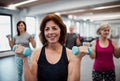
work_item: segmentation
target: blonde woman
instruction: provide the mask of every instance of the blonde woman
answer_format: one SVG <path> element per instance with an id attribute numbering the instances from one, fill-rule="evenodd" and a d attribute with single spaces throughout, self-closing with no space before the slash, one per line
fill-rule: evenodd
<path id="1" fill-rule="evenodd" d="M 102 80 L 107 81 L 115 81 L 116 79 L 115 71 L 115 67 L 114 63 L 113 56 L 117 58 L 119 58 L 120 56 L 120 52 L 119 48 L 118 48 L 116 43 L 115 41 L 108 38 L 110 31 L 110 25 L 108 24 L 103 24 L 98 28 L 97 33 L 97 34 L 101 36 L 97 39 L 93 41 L 93 45 L 92 47 L 93 51 L 93 55 L 92 53 L 91 56 L 92 60 L 93 58 L 95 59 L 94 62 L 92 74 L 93 81 L 104 81 Z"/>

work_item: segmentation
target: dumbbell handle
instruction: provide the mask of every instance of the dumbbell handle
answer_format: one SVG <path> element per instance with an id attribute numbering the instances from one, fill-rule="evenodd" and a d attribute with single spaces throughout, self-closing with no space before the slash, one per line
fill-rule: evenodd
<path id="1" fill-rule="evenodd" d="M 7 39 L 9 35 L 6 35 Z"/>
<path id="2" fill-rule="evenodd" d="M 26 47 L 25 46 L 23 53 L 24 56 L 27 57 L 25 56 L 30 56 L 32 51 L 31 50 L 30 48 Z M 18 45 L 14 45 L 12 49 L 14 52 L 16 50 L 16 46 Z"/>
<path id="3" fill-rule="evenodd" d="M 90 48 L 93 44 L 92 41 L 91 43 L 90 41 Z M 82 45 L 83 47 L 85 44 L 85 42 L 83 42 Z"/>
<path id="4" fill-rule="evenodd" d="M 8 35 L 5 36 L 8 38 Z"/>
<path id="5" fill-rule="evenodd" d="M 72 48 L 72 52 L 74 55 L 78 55 L 79 51 L 78 47 L 77 46 L 73 46 Z M 88 55 L 91 55 L 92 53 L 92 48 L 90 47 L 88 47 Z"/>

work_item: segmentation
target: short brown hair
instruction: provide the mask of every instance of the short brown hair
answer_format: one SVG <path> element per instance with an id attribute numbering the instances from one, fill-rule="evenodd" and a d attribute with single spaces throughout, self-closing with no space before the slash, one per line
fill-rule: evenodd
<path id="1" fill-rule="evenodd" d="M 48 41 L 46 39 L 44 34 L 44 30 L 47 22 L 52 21 L 56 23 L 60 28 L 61 29 L 59 41 L 62 45 L 65 43 L 66 37 L 66 33 L 67 29 L 66 31 L 66 26 L 63 22 L 60 16 L 59 16 L 55 14 L 47 14 L 49 15 L 45 16 L 41 23 L 40 28 L 40 32 L 39 37 L 43 45 L 47 44 Z"/>

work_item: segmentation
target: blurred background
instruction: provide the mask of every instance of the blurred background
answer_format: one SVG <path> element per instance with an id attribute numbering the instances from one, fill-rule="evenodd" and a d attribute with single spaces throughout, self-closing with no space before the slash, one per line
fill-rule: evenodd
<path id="1" fill-rule="evenodd" d="M 42 45 L 40 41 L 39 40 L 39 29 L 41 21 L 45 15 L 51 13 L 55 13 L 60 16 L 61 16 L 63 20 L 67 27 L 67 32 L 69 32 L 68 28 L 69 30 L 70 25 L 73 25 L 75 28 L 75 33 L 79 34 L 81 38 L 81 41 L 86 41 L 90 42 L 95 39 L 99 37 L 96 33 L 96 31 L 102 22 L 103 23 L 109 23 L 111 27 L 110 37 L 111 39 L 115 39 L 117 43 L 119 46 L 120 48 L 120 0 L 0 0 L 0 81 L 16 81 L 16 79 L 15 74 L 9 74 L 14 70 L 10 70 L 14 68 L 14 62 L 12 62 L 13 60 L 14 52 L 12 52 L 10 47 L 9 46 L 8 39 L 7 41 L 6 35 L 11 34 L 13 38 L 14 35 L 15 37 L 16 31 L 16 23 L 20 20 L 22 20 L 26 22 L 27 26 L 27 32 L 29 32 L 31 34 L 35 34 L 35 38 L 37 45 L 37 47 L 42 47 Z M 81 81 L 92 81 L 92 77 L 91 74 L 92 70 L 93 60 L 90 59 L 89 56 L 87 56 L 83 58 L 81 72 Z M 116 67 L 116 71 L 117 79 L 116 81 L 120 81 L 120 59 L 114 59 Z M 8 72 L 5 72 L 5 68 L 7 68 L 6 63 L 10 67 Z"/>

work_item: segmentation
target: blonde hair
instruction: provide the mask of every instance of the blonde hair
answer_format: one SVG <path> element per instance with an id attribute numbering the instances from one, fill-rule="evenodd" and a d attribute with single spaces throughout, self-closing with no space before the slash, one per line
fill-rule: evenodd
<path id="1" fill-rule="evenodd" d="M 100 35 L 100 31 L 103 30 L 105 30 L 107 28 L 111 28 L 109 24 L 101 24 L 99 28 L 98 28 L 96 33 L 99 35 Z"/>

